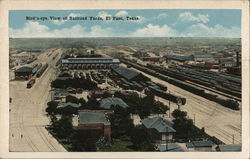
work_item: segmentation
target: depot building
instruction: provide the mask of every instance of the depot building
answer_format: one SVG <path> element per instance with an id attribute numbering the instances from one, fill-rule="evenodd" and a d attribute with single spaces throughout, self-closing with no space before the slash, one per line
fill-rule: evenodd
<path id="1" fill-rule="evenodd" d="M 119 59 L 109 58 L 69 58 L 67 59 L 62 59 L 61 64 L 62 68 L 75 69 L 108 69 L 112 66 L 120 64 L 120 63 Z"/>
<path id="2" fill-rule="evenodd" d="M 22 67 L 16 70 L 15 71 L 15 79 L 18 80 L 28 80 L 32 77 L 33 73 L 33 68 L 31 67 Z"/>

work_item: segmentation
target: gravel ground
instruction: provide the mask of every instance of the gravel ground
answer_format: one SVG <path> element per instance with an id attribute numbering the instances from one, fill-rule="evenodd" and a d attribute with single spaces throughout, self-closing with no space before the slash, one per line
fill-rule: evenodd
<path id="1" fill-rule="evenodd" d="M 12 102 L 10 105 L 10 151 L 38 151 L 42 152 L 57 151 L 66 151 L 48 132 L 44 127 L 49 124 L 49 120 L 45 112 L 46 103 L 50 100 L 50 92 L 49 94 L 50 86 L 50 81 L 55 77 L 56 71 L 54 67 L 57 60 L 59 56 L 54 60 L 52 60 L 53 56 L 47 57 L 46 52 L 38 56 L 38 62 L 48 62 L 50 65 L 41 77 L 37 79 L 35 84 L 32 88 L 28 89 L 26 87 L 27 81 L 10 81 L 10 97 L 12 98 Z M 13 79 L 13 72 L 10 72 L 10 79 Z M 53 52 L 53 54 L 59 53 L 61 51 L 58 49 L 57 51 Z"/>

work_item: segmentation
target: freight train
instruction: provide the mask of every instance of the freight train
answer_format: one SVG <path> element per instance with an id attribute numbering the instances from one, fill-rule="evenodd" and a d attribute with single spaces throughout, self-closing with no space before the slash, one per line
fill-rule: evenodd
<path id="1" fill-rule="evenodd" d="M 193 93 L 199 96 L 206 98 L 210 100 L 218 103 L 225 107 L 227 107 L 235 110 L 239 110 L 240 108 L 239 104 L 238 102 L 234 100 L 230 100 L 222 99 L 218 97 L 215 95 L 205 92 L 205 90 L 199 87 L 188 83 L 182 80 L 177 79 L 167 76 L 165 71 L 159 66 L 152 67 L 152 65 L 147 65 L 147 67 L 130 61 L 125 59 L 121 59 L 122 62 L 126 64 L 134 67 L 139 70 L 149 74 L 153 76 L 157 77 L 162 80 L 174 85 L 188 91 Z M 234 78 L 229 79 L 234 82 L 239 83 L 240 81 Z M 234 91 L 230 90 L 230 93 L 233 94 L 233 92 Z M 217 86 L 212 86 L 215 87 Z"/>
<path id="2" fill-rule="evenodd" d="M 41 77 L 42 75 L 48 67 L 48 66 L 47 62 L 44 66 L 42 66 L 40 70 L 39 69 L 36 75 L 37 78 Z"/>
<path id="3" fill-rule="evenodd" d="M 185 105 L 186 103 L 186 98 L 181 97 L 165 92 L 162 90 L 156 88 L 152 86 L 147 87 L 150 89 L 145 89 L 145 92 L 146 94 L 151 92 L 155 94 L 155 95 L 170 101 L 178 104 L 179 105 Z"/>
<path id="4" fill-rule="evenodd" d="M 30 88 L 35 84 L 36 80 L 35 79 L 31 79 L 27 84 L 27 88 Z"/>

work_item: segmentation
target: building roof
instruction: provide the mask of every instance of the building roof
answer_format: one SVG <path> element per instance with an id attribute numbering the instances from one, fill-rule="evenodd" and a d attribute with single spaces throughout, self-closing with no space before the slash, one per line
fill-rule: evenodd
<path id="1" fill-rule="evenodd" d="M 27 72 L 32 73 L 33 68 L 31 67 L 22 67 L 18 69 L 14 72 L 18 73 L 22 73 Z"/>
<path id="2" fill-rule="evenodd" d="M 118 98 L 114 98 L 116 97 L 112 98 L 106 98 L 102 99 L 100 103 L 100 107 L 106 109 L 110 109 L 112 105 L 115 106 L 119 106 L 123 108 L 127 108 L 128 106 L 122 99 Z"/>
<path id="3" fill-rule="evenodd" d="M 81 107 L 81 104 L 80 103 L 78 104 L 70 102 L 66 102 L 68 103 L 64 103 L 63 107 L 71 106 L 72 107 L 77 108 Z"/>
<path id="4" fill-rule="evenodd" d="M 204 147 L 212 147 L 213 143 L 210 141 L 194 141 L 186 143 L 187 148 L 191 148 Z"/>
<path id="5" fill-rule="evenodd" d="M 106 117 L 105 113 L 103 112 L 84 112 L 80 111 L 79 114 L 79 124 L 92 124 L 103 123 L 105 125 L 110 125 L 110 123 Z"/>
<path id="6" fill-rule="evenodd" d="M 139 75 L 141 74 L 139 72 L 123 67 L 113 66 L 111 67 L 114 72 L 115 70 L 115 72 L 128 80 L 130 80 L 138 76 Z"/>
<path id="7" fill-rule="evenodd" d="M 168 55 L 164 56 L 164 57 L 171 60 L 181 61 L 182 62 L 186 61 L 191 60 L 191 58 L 186 56 L 170 55 Z"/>
<path id="8" fill-rule="evenodd" d="M 166 147 L 166 145 L 159 145 L 157 146 L 157 150 L 163 152 L 167 151 L 172 152 L 184 152 L 184 149 L 179 146 L 178 144 L 174 143 L 168 143 Z"/>
<path id="9" fill-rule="evenodd" d="M 214 58 L 214 55 L 212 54 L 196 54 L 192 56 L 194 56 L 194 58 Z"/>
<path id="10" fill-rule="evenodd" d="M 99 64 L 104 63 L 102 64 L 109 63 L 120 63 L 119 59 L 107 58 L 69 58 L 67 59 L 62 59 L 62 64 L 76 64 L 74 63 L 83 64 Z"/>
<path id="11" fill-rule="evenodd" d="M 229 64 L 236 63 L 236 61 L 235 63 L 233 59 L 223 58 L 225 59 L 221 59 L 219 60 L 221 64 Z"/>
<path id="12" fill-rule="evenodd" d="M 222 152 L 237 152 L 241 151 L 241 145 L 235 144 L 231 144 L 229 145 L 220 145 L 216 147 L 218 148 L 215 148 Z"/>
<path id="13" fill-rule="evenodd" d="M 176 132 L 176 130 L 172 127 L 173 123 L 174 122 L 161 118 L 163 117 L 154 117 L 152 118 L 146 118 L 142 120 L 141 121 L 143 125 L 147 128 L 151 128 L 156 130 L 160 133 L 169 133 Z"/>
<path id="14" fill-rule="evenodd" d="M 54 97 L 65 97 L 70 94 L 65 90 L 63 90 L 55 89 L 54 92 Z"/>

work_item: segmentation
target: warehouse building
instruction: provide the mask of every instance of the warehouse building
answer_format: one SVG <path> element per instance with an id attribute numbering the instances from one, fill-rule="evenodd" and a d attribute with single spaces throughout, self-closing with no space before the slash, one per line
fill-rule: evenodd
<path id="1" fill-rule="evenodd" d="M 161 61 L 161 57 L 142 57 L 142 61 L 156 62 L 160 62 Z"/>
<path id="2" fill-rule="evenodd" d="M 201 62 L 206 62 L 213 61 L 217 60 L 217 57 L 212 54 L 207 54 L 203 53 L 205 54 L 197 54 L 189 56 L 194 60 L 192 61 Z"/>
<path id="3" fill-rule="evenodd" d="M 120 64 L 120 63 L 119 59 L 107 58 L 70 58 L 66 59 L 62 59 L 62 60 L 61 64 L 62 68 L 75 69 L 109 69 L 111 66 Z"/>
<path id="4" fill-rule="evenodd" d="M 15 80 L 27 80 L 31 79 L 31 78 L 33 74 L 33 68 L 31 67 L 22 67 L 20 68 L 16 70 L 15 70 L 14 74 L 15 72 Z"/>
<path id="5" fill-rule="evenodd" d="M 168 55 L 164 56 L 168 62 L 173 61 L 179 63 L 183 63 L 187 61 L 191 61 L 192 59 L 192 58 L 188 56 L 174 55 Z"/>
<path id="6" fill-rule="evenodd" d="M 120 76 L 126 79 L 126 80 L 143 81 L 149 81 L 150 79 L 139 72 L 138 72 L 134 70 L 123 67 L 116 66 L 112 66 L 111 69 Z"/>

